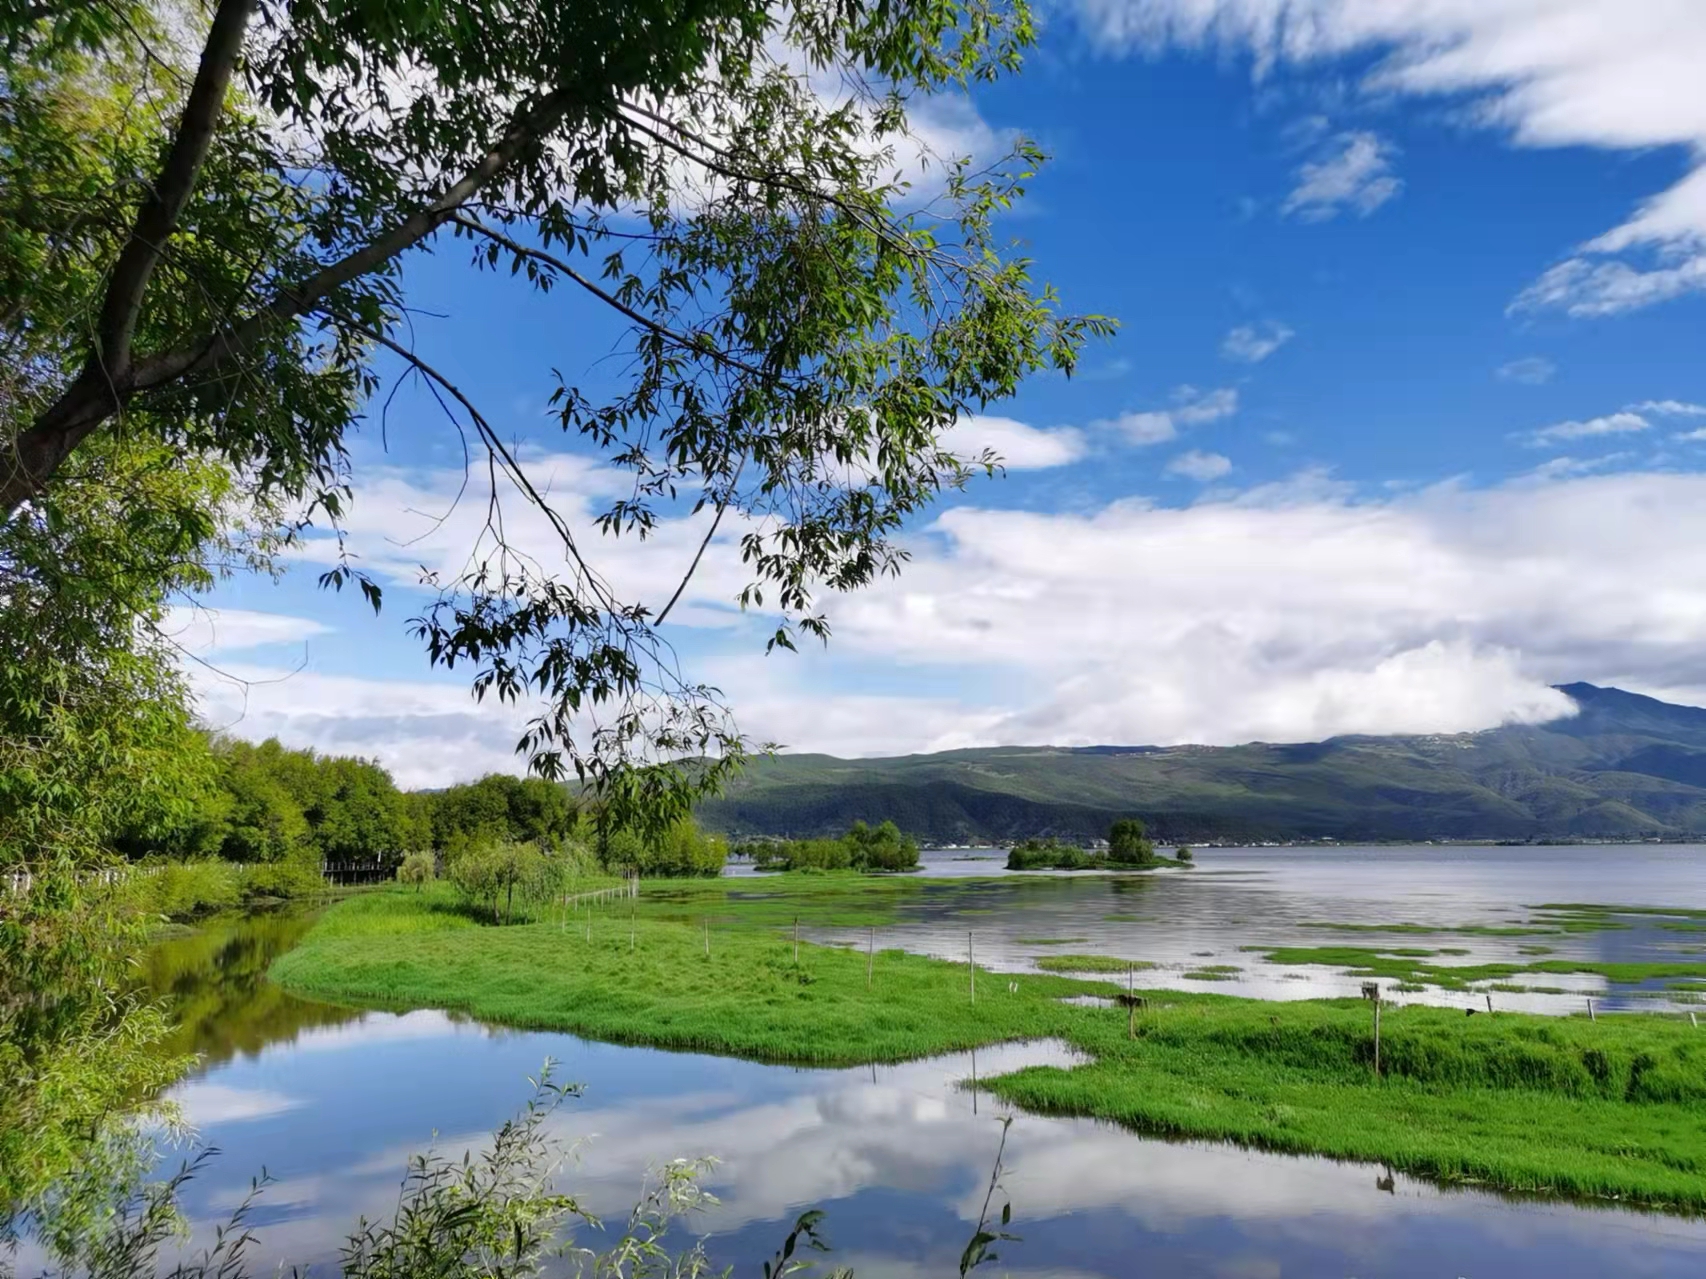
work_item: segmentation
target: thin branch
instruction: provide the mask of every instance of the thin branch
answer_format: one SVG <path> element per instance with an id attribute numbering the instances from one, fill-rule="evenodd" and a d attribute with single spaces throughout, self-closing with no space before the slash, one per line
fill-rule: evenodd
<path id="1" fill-rule="evenodd" d="M 637 324 L 690 352 L 707 355 L 716 361 L 758 377 L 768 377 L 764 370 L 724 351 L 716 346 L 697 341 L 650 318 L 622 302 L 608 291 L 582 275 L 565 261 L 548 252 L 523 245 L 501 232 L 477 220 L 458 214 L 448 220 L 487 238 L 516 255 L 536 261 L 563 275 Z"/>
<path id="2" fill-rule="evenodd" d="M 609 611 L 618 615 L 622 612 L 620 604 L 582 556 L 566 523 L 538 492 L 510 451 L 467 395 L 442 373 L 406 347 L 380 332 L 368 328 L 346 317 L 334 316 L 335 321 L 358 331 L 399 356 L 454 398 L 469 415 L 487 448 L 525 497 L 545 515 L 563 542 L 567 551 Z"/>
<path id="3" fill-rule="evenodd" d="M 711 526 L 701 543 L 686 572 L 667 603 L 651 624 L 655 627 L 661 626 L 681 597 L 688 584 L 696 572 L 702 557 L 716 533 L 721 520 L 733 495 L 732 490 L 739 482 L 740 469 L 744 469 L 745 461 L 744 457 L 731 486 L 731 493 L 718 502 Z"/>

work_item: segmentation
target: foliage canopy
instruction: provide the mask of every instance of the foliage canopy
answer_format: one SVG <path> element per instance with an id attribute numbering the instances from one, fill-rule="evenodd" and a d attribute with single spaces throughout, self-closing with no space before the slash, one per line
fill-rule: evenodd
<path id="1" fill-rule="evenodd" d="M 399 367 L 429 386 L 486 456 L 487 529 L 468 566 L 413 623 L 434 663 L 471 669 L 474 691 L 538 707 L 519 745 L 539 773 L 589 779 L 629 814 L 667 821 L 739 762 L 745 748 L 716 691 L 682 676 L 660 629 L 676 601 L 623 599 L 597 567 L 584 529 L 570 528 L 474 403 L 411 343 L 403 281 L 410 255 L 461 247 L 476 265 L 614 314 L 626 328 L 627 379 L 601 395 L 558 373 L 551 392 L 561 425 L 632 476 L 631 491 L 599 516 L 602 533 L 644 537 L 667 515 L 703 511 L 707 543 L 728 515 L 750 577 L 740 601 L 776 618 L 772 646 L 829 633 L 819 593 L 861 587 L 904 561 L 892 535 L 939 492 L 998 460 L 950 453 L 942 432 L 1047 366 L 1071 370 L 1081 342 L 1108 322 L 1068 315 L 996 236 L 994 221 L 1023 191 L 1041 156 L 1026 142 L 985 169 L 962 157 L 934 157 L 917 185 L 905 173 L 926 153 L 908 118 L 913 101 L 1012 70 L 1035 32 L 1023 1 L 667 0 L 580 4 L 543 0 L 324 5 L 305 0 L 222 0 L 165 18 L 141 4 L 50 1 L 0 7 L 0 153 L 6 164 L 0 275 L 10 288 L 0 341 L 28 354 L 9 378 L 0 448 L 0 506 L 11 519 L 50 496 L 89 451 L 119 433 L 216 461 L 244 478 L 249 497 L 289 503 L 293 532 L 314 521 L 336 533 L 351 492 L 346 434 L 362 400 Z M 534 504 L 560 540 L 561 564 L 548 565 L 505 540 L 502 506 Z M 377 608 L 381 586 L 346 557 L 323 580 L 357 585 Z"/>

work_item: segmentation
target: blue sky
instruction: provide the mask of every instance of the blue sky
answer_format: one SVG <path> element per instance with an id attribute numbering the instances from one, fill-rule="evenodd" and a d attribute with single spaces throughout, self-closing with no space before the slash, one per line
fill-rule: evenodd
<path id="1" fill-rule="evenodd" d="M 829 604 L 837 636 L 827 651 L 762 656 L 767 621 L 732 611 L 742 577 L 725 537 L 709 554 L 672 635 L 693 671 L 723 685 L 748 732 L 792 747 L 860 755 L 994 744 L 1308 739 L 1339 732 L 1462 731 L 1569 710 L 1547 685 L 1581 678 L 1706 702 L 1706 434 L 1706 361 L 1706 5 L 1674 0 L 1086 0 L 1049 9 L 1041 43 L 1019 77 L 921 111 L 930 136 L 984 154 L 1017 131 L 1040 141 L 1055 157 L 1006 227 L 1073 308 L 1117 316 L 1120 335 L 1089 350 L 1077 378 L 1040 377 L 963 436 L 1006 455 L 1009 474 L 951 496 L 907 534 L 916 562 L 899 582 Z M 473 535 L 466 510 L 410 546 L 461 483 L 461 445 L 432 405 L 408 389 L 360 434 L 352 544 L 389 584 L 383 614 L 316 588 L 314 554 L 277 584 L 249 579 L 221 586 L 183 636 L 216 670 L 192 668 L 208 720 L 235 733 L 378 756 L 415 785 L 513 768 L 514 715 L 470 702 L 462 675 L 432 671 L 404 626 L 418 604 L 416 565 L 455 568 Z M 601 315 L 469 271 L 457 247 L 409 264 L 410 303 L 421 308 L 419 347 L 531 450 L 566 515 L 585 519 L 614 489 L 611 474 L 542 416 L 552 368 L 598 383 L 619 330 Z M 609 572 L 643 599 L 668 590 L 701 533 L 674 520 L 649 547 L 599 547 Z"/>

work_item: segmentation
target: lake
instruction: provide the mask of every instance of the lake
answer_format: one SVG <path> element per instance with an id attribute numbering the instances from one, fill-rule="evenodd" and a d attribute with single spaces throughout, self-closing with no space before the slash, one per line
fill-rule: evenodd
<path id="1" fill-rule="evenodd" d="M 636 1199 L 648 1169 L 677 1156 L 721 1159 L 706 1181 L 721 1202 L 691 1223 L 717 1261 L 754 1276 L 803 1208 L 823 1208 L 834 1263 L 854 1265 L 860 1279 L 953 1275 L 984 1198 L 1008 1111 L 960 1082 L 1063 1054 L 1057 1045 L 1018 1046 L 896 1067 L 802 1070 L 490 1028 L 435 1012 L 357 1013 L 286 996 L 263 980 L 266 964 L 301 935 L 307 920 L 285 913 L 226 923 L 155 948 L 147 975 L 184 1010 L 183 1045 L 207 1053 L 206 1065 L 173 1092 L 218 1158 L 189 1188 L 184 1202 L 200 1238 L 228 1214 L 263 1167 L 273 1179 L 255 1216 L 260 1274 L 283 1261 L 334 1273 L 337 1247 L 358 1216 L 384 1217 L 394 1205 L 407 1156 L 432 1144 L 454 1154 L 477 1143 L 526 1099 L 527 1078 L 553 1057 L 558 1079 L 585 1085 L 553 1122 L 580 1147 L 566 1182 L 597 1213 L 619 1218 Z M 1471 1191 L 1447 1191 L 1369 1166 L 1145 1139 L 1104 1124 L 1012 1114 L 997 1202 L 1012 1201 L 1014 1242 L 984 1274 L 1085 1279 L 1090 1276 L 1347 1277 L 1682 1276 L 1706 1268 L 1706 1222 L 1593 1206 L 1514 1201 Z M 1175 965 L 1140 975 L 1167 985 L 1192 966 L 1225 961 L 1245 970 L 1216 989 L 1288 997 L 1356 986 L 1326 970 L 1268 975 L 1241 946 L 1332 942 L 1312 925 L 1409 923 L 1451 928 L 1529 918 L 1540 903 L 1598 901 L 1631 906 L 1706 907 L 1706 849 L 1634 848 L 1202 850 L 1197 871 L 931 884 L 879 941 L 958 958 L 971 931 L 980 964 L 1023 968 L 1048 951 L 1020 939 L 1084 937 L 1070 947 Z M 1700 935 L 1637 923 L 1629 928 L 1557 937 L 1558 953 L 1621 957 L 1692 944 Z M 1472 957 L 1515 955 L 1528 938 L 1462 938 Z M 929 857 L 931 871 L 994 870 L 950 852 Z"/>

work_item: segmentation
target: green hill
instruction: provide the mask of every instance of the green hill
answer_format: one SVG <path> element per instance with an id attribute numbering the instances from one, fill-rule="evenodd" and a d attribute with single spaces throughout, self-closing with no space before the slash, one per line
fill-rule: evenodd
<path id="1" fill-rule="evenodd" d="M 1679 706 L 1609 688 L 1576 683 L 1561 687 L 1580 707 L 1579 715 L 1541 725 L 1509 726 L 1472 734 L 1336 738 L 1317 743 L 1215 747 L 1005 747 L 853 761 L 824 755 L 783 755 L 757 764 L 700 813 L 707 826 L 733 834 L 810 835 L 842 831 L 855 819 L 888 820 L 929 841 L 964 843 L 1049 835 L 1084 839 L 1102 835 L 1115 816 L 1140 814 L 1164 841 L 1335 839 L 1345 840 L 1516 839 L 1706 835 L 1706 709 Z"/>

